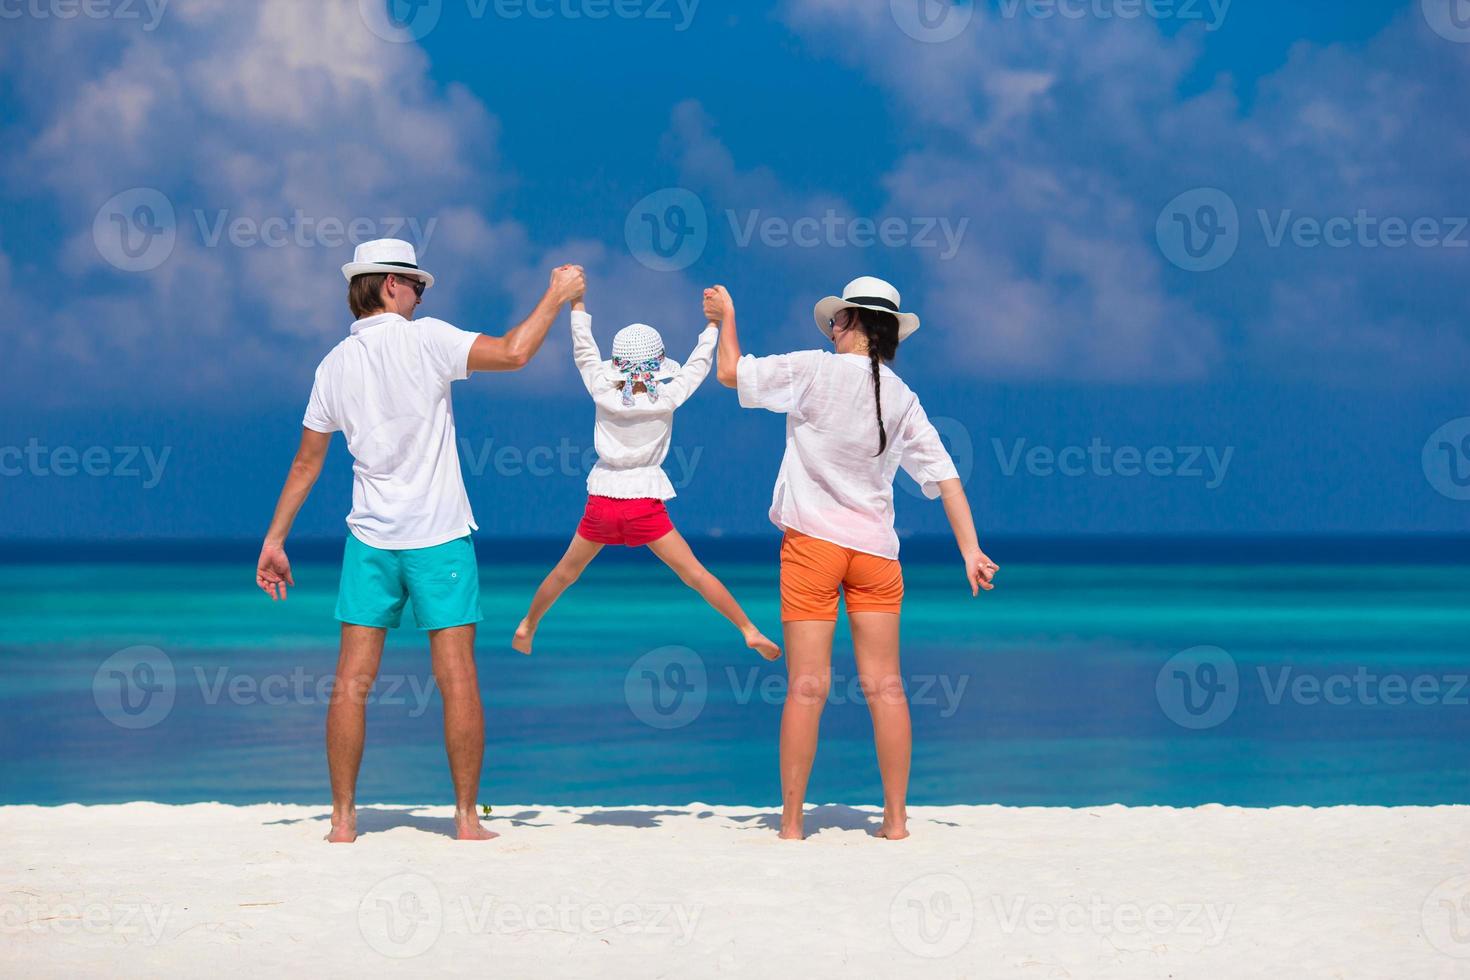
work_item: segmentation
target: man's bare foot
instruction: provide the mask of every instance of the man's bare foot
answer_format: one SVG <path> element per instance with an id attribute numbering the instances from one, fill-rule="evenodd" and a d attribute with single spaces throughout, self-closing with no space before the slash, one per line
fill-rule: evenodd
<path id="1" fill-rule="evenodd" d="M 804 840 L 803 826 L 800 822 L 793 824 L 789 824 L 783 821 L 778 837 L 783 840 Z"/>
<path id="2" fill-rule="evenodd" d="M 766 637 L 756 628 L 752 625 L 742 631 L 748 647 L 755 650 L 764 658 L 770 662 L 780 658 L 782 654 L 780 647 Z"/>
<path id="3" fill-rule="evenodd" d="M 532 653 L 532 648 L 535 632 L 535 628 L 528 625 L 523 619 L 515 631 L 511 645 L 514 649 L 528 656 Z"/>
<path id="4" fill-rule="evenodd" d="M 355 842 L 357 835 L 355 811 L 342 816 L 333 815 L 331 829 L 324 839 L 330 843 L 350 843 Z"/>
<path id="5" fill-rule="evenodd" d="M 456 826 L 456 839 L 461 841 L 472 840 L 489 840 L 497 838 L 499 834 L 484 828 L 480 823 L 478 817 L 473 814 L 466 815 L 457 813 L 455 818 Z"/>

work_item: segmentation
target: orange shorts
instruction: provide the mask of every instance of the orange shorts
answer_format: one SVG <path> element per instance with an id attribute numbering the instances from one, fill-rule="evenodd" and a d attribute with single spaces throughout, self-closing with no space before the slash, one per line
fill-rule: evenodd
<path id="1" fill-rule="evenodd" d="M 848 613 L 865 612 L 900 613 L 904 591 L 900 561 L 861 552 L 787 529 L 781 545 L 781 621 L 819 620 L 836 621 L 839 589 L 844 593 Z"/>

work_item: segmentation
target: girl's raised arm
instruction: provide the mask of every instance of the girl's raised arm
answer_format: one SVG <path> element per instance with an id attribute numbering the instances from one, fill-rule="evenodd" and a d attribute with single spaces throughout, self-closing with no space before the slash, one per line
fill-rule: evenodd
<path id="1" fill-rule="evenodd" d="M 574 361 L 589 393 L 596 395 L 602 387 L 601 376 L 602 356 L 591 331 L 591 317 L 586 311 L 584 300 L 580 297 L 572 303 L 571 318 L 571 327 Z"/>

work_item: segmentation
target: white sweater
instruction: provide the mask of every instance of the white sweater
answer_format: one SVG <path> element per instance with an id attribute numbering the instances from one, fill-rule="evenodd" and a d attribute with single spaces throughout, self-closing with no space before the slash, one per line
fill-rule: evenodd
<path id="1" fill-rule="evenodd" d="M 595 443 L 598 459 L 586 480 L 589 494 L 622 499 L 649 498 L 667 500 L 677 496 L 674 487 L 662 469 L 671 441 L 673 412 L 702 384 L 712 364 L 718 331 L 712 324 L 700 333 L 697 344 L 684 366 L 666 357 L 657 378 L 671 380 L 658 384 L 658 400 L 652 401 L 646 392 L 634 394 L 632 405 L 624 406 L 618 383 L 622 376 L 602 357 L 592 333 L 590 315 L 582 311 L 571 312 L 574 361 L 596 406 Z"/>

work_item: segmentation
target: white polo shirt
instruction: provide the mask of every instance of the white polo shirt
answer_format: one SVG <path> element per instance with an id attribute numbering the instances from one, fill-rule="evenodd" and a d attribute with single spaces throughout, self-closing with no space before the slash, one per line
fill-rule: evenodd
<path id="1" fill-rule="evenodd" d="M 343 432 L 354 461 L 353 508 L 346 522 L 354 535 L 369 546 L 392 550 L 432 547 L 464 536 L 476 527 L 461 474 L 450 390 L 451 382 L 468 378 L 468 352 L 478 335 L 429 317 L 410 321 L 395 313 L 383 313 L 354 322 L 348 335 L 320 363 L 302 425 L 320 433 Z"/>
<path id="2" fill-rule="evenodd" d="M 740 405 L 787 414 L 786 445 L 769 515 L 774 524 L 851 549 L 888 558 L 898 558 L 899 541 L 894 529 L 893 481 L 900 466 L 918 482 L 926 498 L 939 496 L 938 482 L 957 477 L 957 469 L 914 392 L 887 365 L 880 366 L 882 415 L 887 438 L 887 450 L 878 456 L 879 439 L 870 360 L 866 354 L 842 354 L 813 350 L 758 358 L 747 354 L 737 362 L 737 383 Z"/>

